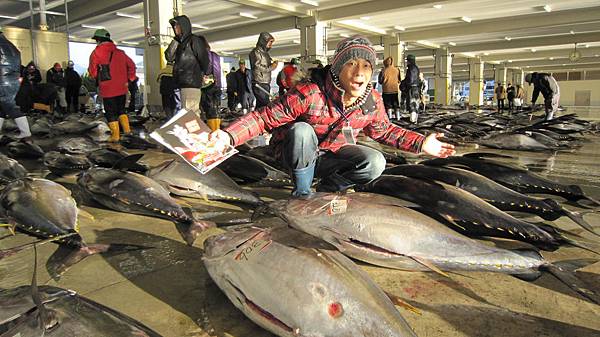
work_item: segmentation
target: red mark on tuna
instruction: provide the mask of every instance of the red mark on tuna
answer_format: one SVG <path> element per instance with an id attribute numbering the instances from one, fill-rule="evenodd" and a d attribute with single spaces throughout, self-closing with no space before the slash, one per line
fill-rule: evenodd
<path id="1" fill-rule="evenodd" d="M 337 318 L 343 315 L 343 307 L 341 303 L 337 302 L 333 302 L 328 305 L 328 314 L 333 318 Z"/>

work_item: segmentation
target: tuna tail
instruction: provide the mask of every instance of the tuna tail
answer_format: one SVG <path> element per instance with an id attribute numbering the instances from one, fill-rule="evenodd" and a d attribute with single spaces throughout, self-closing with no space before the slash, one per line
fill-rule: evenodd
<path id="1" fill-rule="evenodd" d="M 600 295 L 586 287 L 588 286 L 579 278 L 574 274 L 578 269 L 599 261 L 596 259 L 579 259 L 577 260 L 569 260 L 557 262 L 551 264 L 549 263 L 540 267 L 540 269 L 548 272 L 576 292 L 596 304 L 600 304 Z"/>
<path id="2" fill-rule="evenodd" d="M 120 254 L 131 251 L 152 248 L 144 246 L 123 244 L 93 244 L 89 245 L 85 245 L 77 249 L 64 246 L 60 246 L 58 250 L 48 259 L 46 266 L 49 275 L 55 280 L 59 280 L 62 275 L 72 266 L 89 256 L 97 254 Z"/>
<path id="3" fill-rule="evenodd" d="M 576 247 L 580 248 L 598 255 L 600 254 L 596 249 L 590 246 L 596 246 L 596 244 L 589 242 L 585 242 L 573 239 L 565 235 L 567 234 L 576 236 L 581 237 L 576 234 L 561 230 L 550 225 L 542 224 L 537 226 L 541 228 L 541 229 L 545 231 L 549 234 L 552 235 L 555 240 L 560 243 L 565 243 L 570 245 Z"/>
<path id="4" fill-rule="evenodd" d="M 586 221 L 585 221 L 583 217 L 583 213 L 581 213 L 570 211 L 565 209 L 564 212 L 567 217 L 568 217 L 580 226 L 589 232 L 596 235 L 596 236 L 600 236 L 600 233 L 596 232 L 592 226 Z"/>

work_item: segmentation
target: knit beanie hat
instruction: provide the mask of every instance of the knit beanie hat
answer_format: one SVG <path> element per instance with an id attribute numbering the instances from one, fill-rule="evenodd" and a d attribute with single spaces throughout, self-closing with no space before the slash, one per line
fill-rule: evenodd
<path id="1" fill-rule="evenodd" d="M 376 64 L 376 52 L 371 46 L 370 41 L 365 37 L 356 35 L 345 39 L 338 43 L 331 65 L 331 71 L 335 76 L 339 76 L 342 68 L 349 60 L 356 58 L 361 58 L 367 60 L 373 68 Z"/>

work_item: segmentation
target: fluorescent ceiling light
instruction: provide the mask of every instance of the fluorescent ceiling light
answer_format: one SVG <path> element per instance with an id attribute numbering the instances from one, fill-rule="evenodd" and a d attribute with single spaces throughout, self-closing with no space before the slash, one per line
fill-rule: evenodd
<path id="1" fill-rule="evenodd" d="M 193 28 L 204 29 L 208 29 L 208 27 L 198 24 L 193 24 L 191 25 Z"/>
<path id="2" fill-rule="evenodd" d="M 139 42 L 125 41 L 121 41 L 121 43 L 126 44 L 135 45 L 139 45 Z"/>
<path id="3" fill-rule="evenodd" d="M 14 19 L 12 20 L 18 19 L 18 16 L 12 16 L 4 15 L 0 15 L 0 18 L 9 19 Z"/>
<path id="4" fill-rule="evenodd" d="M 250 13 L 245 12 L 241 12 L 240 11 L 239 16 L 248 18 L 253 19 L 257 19 L 259 18 L 254 15 Z"/>
<path id="5" fill-rule="evenodd" d="M 511 37 L 507 36 L 506 36 L 503 38 L 507 41 L 511 41 L 513 39 Z"/>
<path id="6" fill-rule="evenodd" d="M 585 48 L 589 48 L 591 46 L 589 44 L 585 44 L 584 46 Z"/>
<path id="7" fill-rule="evenodd" d="M 488 56 L 489 54 L 489 52 L 484 52 L 483 54 L 484 56 Z"/>
<path id="8" fill-rule="evenodd" d="M 571 29 L 570 34 L 575 35 L 575 32 L 572 30 Z"/>
<path id="9" fill-rule="evenodd" d="M 393 28 L 400 31 L 405 31 L 406 29 L 405 27 L 399 26 L 394 26 Z"/>
<path id="10" fill-rule="evenodd" d="M 348 34 L 342 33 L 340 34 L 339 35 L 339 36 L 344 38 L 348 38 L 351 36 Z"/>
<path id="11" fill-rule="evenodd" d="M 73 35 L 69 35 L 68 38 L 71 39 L 77 39 L 79 38 Z"/>
<path id="12" fill-rule="evenodd" d="M 233 55 L 233 54 L 232 52 L 224 51 L 219 51 L 218 53 L 225 55 Z"/>
<path id="13" fill-rule="evenodd" d="M 600 57 L 600 54 L 596 54 L 593 56 L 597 57 Z"/>
<path id="14" fill-rule="evenodd" d="M 549 60 L 554 60 L 554 57 L 549 57 Z"/>
<path id="15" fill-rule="evenodd" d="M 467 23 L 471 23 L 472 19 L 472 18 L 466 16 L 462 16 L 460 19 L 465 22 Z"/>
<path id="16" fill-rule="evenodd" d="M 315 1 L 309 0 L 300 0 L 300 2 L 306 4 L 317 7 L 319 6 L 319 3 Z"/>
<path id="17" fill-rule="evenodd" d="M 550 5 L 546 4 L 547 5 L 543 6 L 543 8 L 546 12 L 550 12 L 552 11 L 552 7 Z"/>
<path id="18" fill-rule="evenodd" d="M 568 64 L 562 64 L 562 66 L 566 66 Z"/>
<path id="19" fill-rule="evenodd" d="M 81 24 L 82 29 L 83 28 L 94 29 L 105 29 L 105 27 L 103 26 L 97 25 L 93 25 Z"/>
<path id="20" fill-rule="evenodd" d="M 537 50 L 535 48 L 531 48 L 531 52 L 535 53 Z"/>
<path id="21" fill-rule="evenodd" d="M 507 60 L 508 63 L 512 63 L 514 61 L 512 60 Z"/>
<path id="22" fill-rule="evenodd" d="M 360 30 L 367 31 L 382 35 L 386 35 L 387 33 L 385 29 L 383 29 L 366 24 L 359 20 L 343 20 L 339 21 L 339 23 L 344 25 L 351 26 Z"/>
<path id="23" fill-rule="evenodd" d="M 141 15 L 129 14 L 121 12 L 116 12 L 116 15 L 121 17 L 125 17 L 135 19 L 140 19 L 141 17 Z"/>
<path id="24" fill-rule="evenodd" d="M 371 19 L 371 17 L 367 16 L 363 16 L 359 18 L 362 20 L 367 21 Z"/>
<path id="25" fill-rule="evenodd" d="M 525 68 L 530 68 L 530 66 L 525 66 Z"/>
<path id="26" fill-rule="evenodd" d="M 45 10 L 47 11 L 36 11 L 39 13 L 43 13 L 52 15 L 61 16 L 65 16 L 65 13 L 58 12 L 54 11 L 49 11 Z"/>
<path id="27" fill-rule="evenodd" d="M 293 42 L 292 43 L 296 44 L 300 44 L 302 42 L 299 40 L 295 39 L 291 41 Z"/>
<path id="28" fill-rule="evenodd" d="M 452 46 L 456 46 L 456 43 L 452 42 L 448 42 L 449 45 Z"/>
<path id="29" fill-rule="evenodd" d="M 443 6 L 440 4 L 435 4 L 437 5 L 433 5 L 433 8 L 437 9 L 441 9 Z"/>

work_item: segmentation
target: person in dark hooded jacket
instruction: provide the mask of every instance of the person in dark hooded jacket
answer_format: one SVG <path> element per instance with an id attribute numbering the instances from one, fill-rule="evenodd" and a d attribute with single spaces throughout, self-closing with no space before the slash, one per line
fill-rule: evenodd
<path id="1" fill-rule="evenodd" d="M 33 107 L 35 98 L 38 94 L 39 90 L 38 86 L 42 80 L 41 73 L 33 61 L 31 61 L 22 69 L 21 74 L 22 79 L 17 93 L 15 99 L 16 104 L 20 107 L 20 117 L 14 119 L 19 129 L 20 133 L 17 138 L 26 138 L 31 136 L 31 133 L 26 115 L 30 112 Z"/>
<path id="2" fill-rule="evenodd" d="M 406 109 L 410 112 L 410 121 L 413 123 L 417 123 L 418 117 L 418 109 L 420 97 L 419 80 L 419 75 L 420 71 L 416 64 L 415 55 L 407 55 L 406 59 L 407 65 L 405 76 L 401 83 L 402 96 L 404 97 Z"/>
<path id="3" fill-rule="evenodd" d="M 275 38 L 268 32 L 261 32 L 255 48 L 250 52 L 249 57 L 252 73 L 252 90 L 256 99 L 256 109 L 267 105 L 270 100 L 270 94 L 271 72 L 277 68 L 278 61 L 273 62 L 268 52 L 271 48 Z"/>
<path id="4" fill-rule="evenodd" d="M 169 19 L 175 33 L 175 37 L 165 51 L 165 56 L 166 60 L 173 63 L 173 78 L 177 86 L 180 90 L 181 106 L 188 111 L 194 111 L 199 117 L 200 113 L 201 90 L 203 83 L 204 76 L 208 70 L 210 60 L 207 46 L 203 40 L 198 36 L 192 34 L 192 27 L 189 19 L 186 15 L 182 15 Z"/>
<path id="5" fill-rule="evenodd" d="M 69 110 L 74 113 L 78 111 L 79 105 L 79 92 L 82 82 L 81 77 L 78 72 L 74 68 L 74 61 L 68 61 L 66 70 L 65 71 L 66 95 L 67 106 Z"/>
<path id="6" fill-rule="evenodd" d="M 525 80 L 528 83 L 534 85 L 534 92 L 533 92 L 531 104 L 534 105 L 541 91 L 544 98 L 545 108 L 545 119 L 549 120 L 553 119 L 555 113 L 558 109 L 560 94 L 560 90 L 557 82 L 549 73 L 539 73 L 535 72 L 526 75 Z"/>

